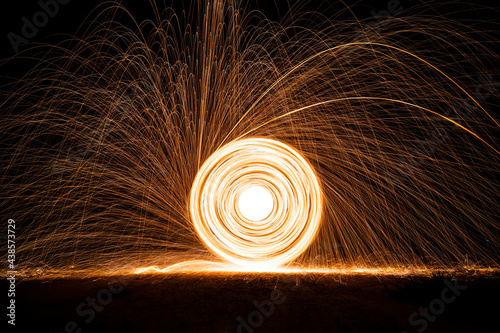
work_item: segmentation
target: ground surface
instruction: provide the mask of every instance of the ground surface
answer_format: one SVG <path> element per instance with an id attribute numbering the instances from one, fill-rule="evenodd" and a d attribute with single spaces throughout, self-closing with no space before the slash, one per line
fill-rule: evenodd
<path id="1" fill-rule="evenodd" d="M 405 277 L 362 275 L 284 274 L 242 274 L 203 273 L 191 274 L 180 273 L 85 279 L 60 279 L 49 281 L 23 280 L 16 287 L 16 330 L 27 332 L 290 332 L 498 332 L 498 320 L 500 292 L 500 279 L 492 277 L 459 277 L 454 282 L 451 276 L 427 277 Z M 418 311 L 420 307 L 430 308 L 426 314 Z M 8 288 L 4 279 L 1 288 Z"/>

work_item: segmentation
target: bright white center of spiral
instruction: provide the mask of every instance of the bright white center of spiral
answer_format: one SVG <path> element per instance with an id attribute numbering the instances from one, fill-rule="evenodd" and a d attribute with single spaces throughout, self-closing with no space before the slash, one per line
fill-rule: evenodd
<path id="1" fill-rule="evenodd" d="M 252 186 L 242 192 L 239 198 L 238 203 L 238 207 L 243 217 L 255 222 L 264 220 L 266 218 L 271 214 L 274 204 L 272 195 L 268 190 L 260 186 Z"/>

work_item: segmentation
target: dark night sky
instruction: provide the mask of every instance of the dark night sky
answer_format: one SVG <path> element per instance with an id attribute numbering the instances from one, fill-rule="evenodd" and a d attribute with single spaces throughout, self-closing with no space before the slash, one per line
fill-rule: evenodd
<path id="1" fill-rule="evenodd" d="M 245 2 L 249 8 L 258 8 L 270 18 L 276 20 L 285 15 L 290 5 L 294 5 L 304 10 L 318 10 L 328 17 L 332 17 L 347 5 L 351 6 L 353 14 L 360 19 L 370 17 L 373 12 L 382 13 L 380 12 L 392 8 L 414 9 L 424 2 L 431 12 L 435 7 L 434 2 L 442 5 L 443 1 L 397 0 L 347 0 L 343 1 L 323 0 L 298 1 L 290 0 L 254 0 Z M 95 0 L 59 0 L 68 4 L 60 5 L 58 11 L 44 26 L 40 27 L 38 33 L 29 41 L 55 41 L 54 34 L 73 34 L 89 13 L 98 5 L 104 2 Z M 0 15 L 0 40 L 0 58 L 10 57 L 15 53 L 7 36 L 9 32 L 20 34 L 23 25 L 22 18 L 25 17 L 32 21 L 33 15 L 38 12 L 41 8 L 38 0 L 4 1 Z M 477 4 L 482 4 L 499 7 L 497 1 L 462 1 L 455 1 L 453 5 L 438 9 L 439 13 L 445 14 L 468 3 L 470 10 L 465 14 L 461 14 L 464 18 L 475 19 L 484 18 L 485 12 L 475 12 L 474 8 L 478 8 Z M 151 9 L 147 0 L 125 0 L 125 4 L 139 20 L 151 17 Z M 164 0 L 156 3 L 164 3 L 177 9 L 189 8 L 191 1 L 185 0 Z M 490 19 L 496 19 L 496 13 L 492 13 Z M 50 2 L 56 0 L 41 0 L 41 2 Z M 351 14 L 346 13 L 346 17 Z"/>
<path id="2" fill-rule="evenodd" d="M 488 6 L 500 9 L 500 3 L 496 0 L 467 0 L 445 1 L 401 0 L 288 0 L 242 0 L 248 9 L 259 9 L 270 19 L 279 21 L 286 15 L 292 5 L 292 12 L 317 11 L 328 18 L 347 19 L 370 19 L 375 13 L 386 15 L 395 9 L 405 9 L 401 14 L 425 14 L 432 17 L 437 17 L 441 15 L 461 20 L 467 24 L 474 23 L 476 28 L 480 30 L 490 30 L 496 31 L 493 37 L 500 41 L 500 34 L 498 12 L 481 8 L 481 6 Z M 11 42 L 8 37 L 10 32 L 22 36 L 23 18 L 33 23 L 33 16 L 40 12 L 42 3 L 61 2 L 66 4 L 60 4 L 56 14 L 48 18 L 47 23 L 41 26 L 27 44 L 19 46 L 19 50 L 25 50 L 39 42 L 54 44 L 75 33 L 88 16 L 95 17 L 97 11 L 91 14 L 94 9 L 105 1 L 90 0 L 20 0 L 5 2 L 0 13 L 0 59 L 5 59 L 16 54 Z M 154 17 L 149 0 L 122 0 L 126 7 L 139 22 Z M 0 67 L 0 77 L 19 77 L 29 70 L 32 65 L 22 61 L 18 61 L 5 66 Z M 159 8 L 173 7 L 179 13 L 184 9 L 193 11 L 195 0 L 165 0 L 156 2 Z M 495 77 L 499 72 L 499 68 L 489 68 Z M 123 18 L 117 17 L 118 22 L 126 23 Z M 495 24 L 481 23 L 477 25 L 481 21 L 489 21 Z M 496 50 L 499 55 L 500 50 Z"/>

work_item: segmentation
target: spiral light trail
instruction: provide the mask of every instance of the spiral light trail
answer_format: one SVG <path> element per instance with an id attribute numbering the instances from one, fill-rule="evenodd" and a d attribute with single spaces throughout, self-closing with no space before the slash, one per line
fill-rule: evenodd
<path id="1" fill-rule="evenodd" d="M 193 183 L 190 198 L 190 213 L 197 233 L 210 250 L 221 257 L 239 265 L 251 268 L 273 267 L 282 265 L 298 257 L 314 240 L 319 229 L 322 211 L 322 193 L 315 173 L 307 161 L 296 150 L 285 144 L 275 140 L 260 138 L 250 138 L 231 142 L 213 153 L 201 167 Z M 272 198 L 273 205 L 269 215 L 260 220 L 251 219 L 241 211 L 241 197 L 250 190 L 259 191 L 267 190 Z"/>

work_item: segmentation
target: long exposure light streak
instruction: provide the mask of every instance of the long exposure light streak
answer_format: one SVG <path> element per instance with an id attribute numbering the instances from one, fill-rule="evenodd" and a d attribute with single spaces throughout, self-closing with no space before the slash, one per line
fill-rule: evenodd
<path id="1" fill-rule="evenodd" d="M 156 266 L 158 271 L 171 267 L 189 267 L 193 270 L 230 265 L 232 270 L 270 271 L 297 268 L 326 271 L 368 269 L 375 271 L 415 271 L 438 268 L 500 268 L 500 204 L 500 159 L 498 106 L 500 67 L 500 42 L 495 36 L 496 23 L 479 22 L 491 28 L 491 34 L 446 15 L 440 4 L 420 4 L 389 19 L 366 26 L 347 11 L 329 17 L 313 12 L 298 13 L 296 7 L 280 22 L 271 21 L 260 11 L 249 12 L 241 2 L 230 0 L 194 0 L 186 13 L 151 2 L 151 18 L 139 22 L 122 3 L 105 3 L 96 10 L 73 37 L 56 45 L 39 44 L 1 62 L 0 70 L 13 75 L 1 89 L 1 130 L 2 216 L 16 221 L 16 252 L 20 272 L 89 275 L 107 272 L 133 272 Z M 248 213 L 247 189 L 264 190 L 262 211 Z M 15 68 L 29 68 L 28 72 L 15 72 Z"/>
<path id="2" fill-rule="evenodd" d="M 319 182 L 313 169 L 300 153 L 284 143 L 264 138 L 250 138 L 231 142 L 218 150 L 207 159 L 200 169 L 193 183 L 190 198 L 190 213 L 197 232 L 204 243 L 219 256 L 244 267 L 257 268 L 276 267 L 291 261 L 300 255 L 314 241 L 320 226 L 323 200 Z M 242 214 L 238 205 L 240 197 L 247 189 L 257 186 L 267 190 L 273 198 L 274 205 L 270 215 L 259 221 L 252 221 Z"/>

